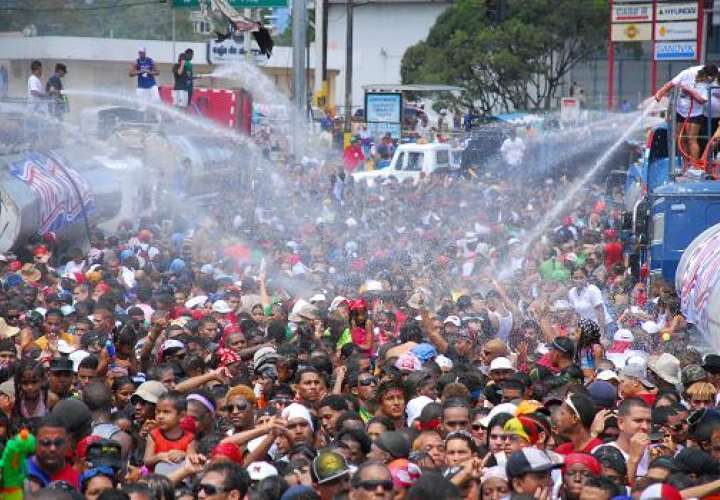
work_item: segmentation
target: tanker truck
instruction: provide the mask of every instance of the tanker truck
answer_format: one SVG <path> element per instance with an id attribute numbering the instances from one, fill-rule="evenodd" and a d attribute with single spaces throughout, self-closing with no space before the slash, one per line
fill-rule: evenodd
<path id="1" fill-rule="evenodd" d="M 31 150 L 21 153 L 0 157 L 0 253 L 8 252 L 18 248 L 34 236 L 52 233 L 60 243 L 85 241 L 91 227 L 121 217 L 123 206 L 132 195 L 129 180 L 140 163 L 129 158 L 115 159 L 103 157 L 95 152 L 76 146 L 72 148 L 53 150 Z"/>
<path id="2" fill-rule="evenodd" d="M 716 352 L 720 350 L 720 224 L 716 224 L 703 232 L 693 240 L 685 250 L 679 262 L 675 277 L 675 285 L 681 299 L 682 311 L 688 321 L 696 326 L 705 339 Z"/>

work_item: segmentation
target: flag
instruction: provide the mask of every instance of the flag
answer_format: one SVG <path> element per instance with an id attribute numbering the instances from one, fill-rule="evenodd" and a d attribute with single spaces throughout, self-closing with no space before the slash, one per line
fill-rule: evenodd
<path id="1" fill-rule="evenodd" d="M 67 166 L 67 161 L 58 155 L 51 156 L 37 152 L 29 152 L 21 159 L 10 164 L 10 173 L 27 184 L 32 191 L 37 195 L 40 205 L 40 224 L 37 233 L 42 234 L 58 230 L 65 226 L 74 222 L 83 212 L 83 206 L 87 214 L 91 213 L 95 207 L 94 196 L 87 181 L 75 170 Z M 73 182 L 80 194 L 79 200 Z"/>

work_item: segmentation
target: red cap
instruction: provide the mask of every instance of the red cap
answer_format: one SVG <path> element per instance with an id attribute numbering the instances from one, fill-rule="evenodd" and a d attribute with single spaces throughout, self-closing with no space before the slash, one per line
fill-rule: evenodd
<path id="1" fill-rule="evenodd" d="M 16 260 L 15 260 L 8 265 L 8 269 L 13 272 L 19 271 L 22 267 L 22 263 L 20 261 Z"/>
<path id="2" fill-rule="evenodd" d="M 349 301 L 349 310 L 353 311 L 354 310 L 367 310 L 367 304 L 365 300 L 363 299 L 356 299 L 358 300 L 353 300 Z"/>
<path id="3" fill-rule="evenodd" d="M 37 257 L 38 256 L 42 256 L 46 255 L 50 252 L 49 251 L 46 245 L 37 245 L 33 250 L 33 255 Z"/>

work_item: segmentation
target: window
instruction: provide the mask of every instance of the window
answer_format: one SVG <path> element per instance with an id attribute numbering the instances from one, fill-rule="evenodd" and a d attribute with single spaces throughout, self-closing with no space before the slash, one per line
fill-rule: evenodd
<path id="1" fill-rule="evenodd" d="M 449 162 L 449 150 L 438 150 L 436 154 L 437 164 L 437 166 L 441 167 L 442 166 L 446 166 Z"/>
<path id="2" fill-rule="evenodd" d="M 408 156 L 408 162 L 405 170 L 410 171 L 421 171 L 423 165 L 424 153 L 416 152 L 410 152 Z"/>
<path id="3" fill-rule="evenodd" d="M 399 153 L 397 157 L 394 168 L 396 170 L 403 170 L 403 166 L 405 161 L 405 153 Z"/>

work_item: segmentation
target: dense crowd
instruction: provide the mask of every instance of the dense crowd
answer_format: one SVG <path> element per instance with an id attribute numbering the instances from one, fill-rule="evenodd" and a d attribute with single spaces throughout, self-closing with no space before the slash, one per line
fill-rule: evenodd
<path id="1" fill-rule="evenodd" d="M 685 322 L 673 287 L 657 281 L 648 289 L 642 275 L 634 278 L 625 264 L 618 232 L 623 197 L 596 184 L 584 189 L 557 221 L 545 217 L 569 189 L 568 178 L 549 178 L 539 184 L 509 182 L 492 176 L 461 179 L 438 173 L 402 185 L 390 179 L 371 187 L 355 184 L 341 172 L 310 163 L 272 173 L 240 197 L 227 193 L 211 206 L 175 212 L 162 202 L 154 216 L 124 223 L 111 235 L 94 228 L 88 251 L 60 245 L 49 235 L 40 236 L 16 253 L 0 256 L 0 437 L 9 452 L 21 448 L 29 430 L 36 444 L 24 467 L 7 459 L 2 466 L 5 487 L 18 470 L 29 498 L 166 500 L 195 498 L 232 499 L 505 499 L 707 498 L 720 488 L 720 412 L 716 408 L 720 355 L 699 353 L 700 336 Z"/>

